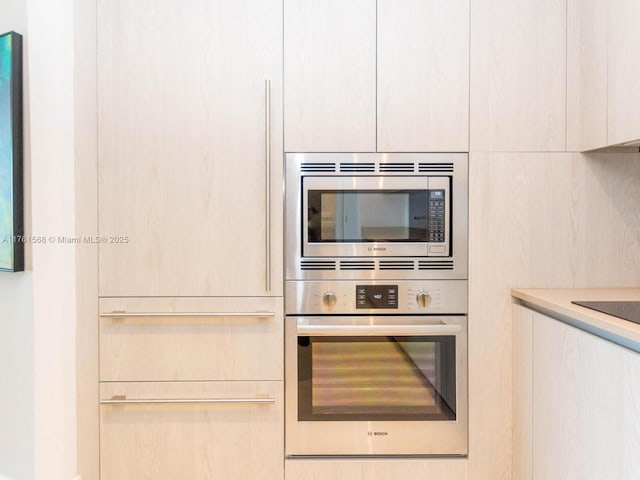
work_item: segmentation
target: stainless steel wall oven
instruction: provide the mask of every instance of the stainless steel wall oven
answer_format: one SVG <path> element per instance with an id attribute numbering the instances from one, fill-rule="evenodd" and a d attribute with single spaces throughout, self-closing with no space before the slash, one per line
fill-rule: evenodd
<path id="1" fill-rule="evenodd" d="M 286 318 L 285 329 L 286 361 L 286 452 L 288 456 L 341 455 L 465 455 L 467 451 L 467 158 L 466 154 L 289 154 L 286 158 Z"/>

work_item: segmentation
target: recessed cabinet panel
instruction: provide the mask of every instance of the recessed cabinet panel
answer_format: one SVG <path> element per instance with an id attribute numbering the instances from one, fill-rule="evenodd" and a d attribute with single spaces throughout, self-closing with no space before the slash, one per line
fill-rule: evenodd
<path id="1" fill-rule="evenodd" d="M 469 0 L 378 0 L 378 40 L 377 86 L 378 116 L 377 128 L 378 138 L 378 151 L 385 152 L 468 151 L 469 85 Z"/>
<path id="2" fill-rule="evenodd" d="M 285 0 L 285 145 L 285 150 L 289 152 L 375 152 L 376 146 L 376 0 Z"/>
<path id="3" fill-rule="evenodd" d="M 640 61 L 640 34 L 638 30 L 640 23 L 640 2 L 636 0 L 608 0 L 608 30 L 608 127 L 609 145 L 615 145 L 625 142 L 640 140 Z"/>
<path id="4" fill-rule="evenodd" d="M 170 381 L 219 380 L 283 380 L 283 307 L 281 298 L 264 298 L 149 298 L 100 299 L 100 381 Z"/>
<path id="5" fill-rule="evenodd" d="M 227 480 L 282 480 L 284 476 L 283 399 L 283 382 L 190 382 L 182 383 L 162 382 L 129 383 L 102 383 L 100 390 L 100 480 Z"/>
<path id="6" fill-rule="evenodd" d="M 282 0 L 260 0 L 189 2 L 174 0 L 98 0 L 99 233 L 100 296 L 257 296 L 282 294 L 282 189 Z M 270 140 L 270 158 L 266 150 Z"/>

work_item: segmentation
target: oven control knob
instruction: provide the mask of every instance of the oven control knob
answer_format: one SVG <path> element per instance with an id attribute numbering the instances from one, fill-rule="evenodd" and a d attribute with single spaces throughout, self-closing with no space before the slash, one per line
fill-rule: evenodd
<path id="1" fill-rule="evenodd" d="M 323 302 L 326 307 L 330 308 L 334 307 L 337 302 L 337 298 L 335 294 L 333 292 L 329 291 L 330 292 L 326 292 L 323 296 Z"/>
<path id="2" fill-rule="evenodd" d="M 429 306 L 431 302 L 431 298 L 426 292 L 422 291 L 416 295 L 416 301 L 419 306 L 425 308 Z"/>

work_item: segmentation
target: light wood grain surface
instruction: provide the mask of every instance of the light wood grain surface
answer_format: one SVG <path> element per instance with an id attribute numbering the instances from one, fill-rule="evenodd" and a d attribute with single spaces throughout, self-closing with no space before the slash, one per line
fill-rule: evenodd
<path id="1" fill-rule="evenodd" d="M 566 67 L 566 0 L 542 0 L 533 2 L 525 0 L 471 0 L 471 116 L 470 151 L 565 151 Z"/>
<path id="2" fill-rule="evenodd" d="M 187 479 L 280 480 L 284 477 L 283 400 L 283 382 L 232 382 L 130 383 L 110 383 L 101 385 L 101 399 L 109 399 L 116 395 L 124 395 L 129 399 L 169 399 L 274 398 L 274 403 L 165 404 L 137 405 L 101 405 L 101 480 L 166 480 Z"/>
<path id="3" fill-rule="evenodd" d="M 282 0 L 215 1 L 191 3 L 187 9 L 180 0 L 100 1 L 98 11 L 99 228 L 106 241 L 100 245 L 100 295 L 105 296 L 242 296 L 282 295 Z M 265 81 L 271 79 L 271 204 L 270 222 L 267 217 Z M 271 241 L 271 291 L 267 290 L 267 235 Z"/>
<path id="4" fill-rule="evenodd" d="M 533 311 L 519 305 L 514 305 L 512 310 L 513 318 L 513 423 L 513 461 L 512 478 L 519 480 L 532 480 L 533 471 L 532 458 L 533 424 Z"/>
<path id="5" fill-rule="evenodd" d="M 376 148 L 376 2 L 371 0 L 285 0 L 285 60 L 284 71 L 286 88 L 284 101 L 285 123 L 285 151 L 290 152 L 374 152 Z"/>
<path id="6" fill-rule="evenodd" d="M 222 314 L 217 316 L 193 317 L 184 316 L 100 317 L 100 381 L 177 381 L 208 380 L 283 380 L 284 325 L 282 298 L 204 298 L 100 299 L 100 313 L 118 312 L 137 313 L 197 313 L 205 312 Z M 267 317 L 259 317 L 259 312 L 269 312 L 275 315 Z M 247 314 L 246 318 L 233 316 L 233 312 Z"/>
<path id="7" fill-rule="evenodd" d="M 638 26 L 640 22 L 640 3 L 636 0 L 608 0 L 608 136 L 609 144 L 613 145 L 634 140 L 640 140 L 640 73 L 640 65 L 637 60 L 640 55 L 640 35 L 638 35 Z"/>
<path id="8" fill-rule="evenodd" d="M 640 214 L 637 207 L 640 203 L 640 155 L 636 154 L 504 153 L 472 153 L 470 160 L 469 380 L 470 422 L 469 477 L 475 480 L 511 478 L 512 359 L 511 288 L 521 286 L 542 288 L 567 287 L 639 286 L 640 282 Z"/>
<path id="9" fill-rule="evenodd" d="M 378 0 L 377 73 L 378 151 L 387 152 L 453 151 L 457 152 L 468 151 L 469 105 L 469 0 L 452 0 L 444 2 L 435 0 Z"/>
<path id="10" fill-rule="evenodd" d="M 326 459 L 287 459 L 285 466 L 286 480 L 393 480 L 397 479 L 408 480 L 447 480 L 451 479 L 462 480 L 467 479 L 467 459 L 354 459 L 350 460 Z"/>
<path id="11" fill-rule="evenodd" d="M 640 368 L 640 355 L 541 314 L 535 313 L 533 321 L 533 479 L 562 480 L 569 478 L 595 479 L 614 478 L 622 480 L 636 479 L 640 473 L 640 459 L 637 455 L 639 443 L 640 423 L 638 416 L 640 397 L 636 386 Z"/>
<path id="12" fill-rule="evenodd" d="M 607 97 L 608 73 L 607 48 L 608 44 L 607 9 L 608 2 L 604 0 L 568 0 L 567 5 L 567 151 L 584 151 L 603 147 L 609 144 L 607 134 Z"/>

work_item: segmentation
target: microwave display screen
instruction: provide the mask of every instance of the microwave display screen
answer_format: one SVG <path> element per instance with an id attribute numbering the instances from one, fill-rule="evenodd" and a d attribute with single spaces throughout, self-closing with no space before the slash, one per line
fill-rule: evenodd
<path id="1" fill-rule="evenodd" d="M 309 242 L 426 242 L 430 241 L 428 215 L 428 206 L 434 199 L 429 196 L 430 190 L 308 190 L 307 218 Z"/>

